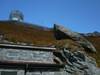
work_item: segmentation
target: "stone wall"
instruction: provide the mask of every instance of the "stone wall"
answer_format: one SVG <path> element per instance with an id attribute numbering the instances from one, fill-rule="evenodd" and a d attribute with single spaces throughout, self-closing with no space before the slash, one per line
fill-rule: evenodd
<path id="1" fill-rule="evenodd" d="M 67 75 L 67 72 L 63 71 L 61 72 L 27 72 L 27 75 Z"/>
<path id="2" fill-rule="evenodd" d="M 10 69 L 0 69 L 0 75 L 2 75 L 1 71 L 2 72 L 10 72 L 8 73 L 14 72 L 18 74 L 16 75 L 24 75 L 24 70 L 20 70 L 14 69 L 16 70 Z"/>
<path id="3" fill-rule="evenodd" d="M 33 62 L 46 63 L 53 63 L 53 53 L 52 52 L 42 51 L 36 51 L 26 50 L 16 49 L 12 49 L 0 48 L 0 60 L 3 61 L 15 61 L 28 62 Z"/>

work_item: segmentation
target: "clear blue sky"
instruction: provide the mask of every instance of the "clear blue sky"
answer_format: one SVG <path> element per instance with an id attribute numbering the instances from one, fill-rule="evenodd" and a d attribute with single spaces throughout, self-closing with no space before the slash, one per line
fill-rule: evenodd
<path id="1" fill-rule="evenodd" d="M 54 23 L 63 25 L 64 26 L 67 28 L 68 28 L 74 31 L 81 32 L 87 32 L 100 31 L 100 0 L 0 0 L 0 20 L 7 20 L 9 16 L 10 11 L 13 10 L 17 10 L 15 9 L 22 11 L 24 15 L 24 19 L 26 19 L 23 21 L 36 24 L 48 27 L 53 27 L 53 25 Z"/>

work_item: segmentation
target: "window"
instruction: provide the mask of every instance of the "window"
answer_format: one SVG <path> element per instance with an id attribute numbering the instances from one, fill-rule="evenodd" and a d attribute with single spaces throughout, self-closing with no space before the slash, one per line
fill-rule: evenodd
<path id="1" fill-rule="evenodd" d="M 17 72 L 13 72 L 9 71 L 11 72 L 7 71 L 1 71 L 1 75 L 17 75 Z"/>

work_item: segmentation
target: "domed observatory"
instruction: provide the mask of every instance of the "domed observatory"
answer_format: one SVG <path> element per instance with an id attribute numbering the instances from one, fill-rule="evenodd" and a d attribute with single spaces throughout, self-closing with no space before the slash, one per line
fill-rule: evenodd
<path id="1" fill-rule="evenodd" d="M 18 10 L 15 10 L 11 11 L 11 12 L 9 16 L 9 19 L 13 21 L 18 21 L 22 22 L 24 19 L 24 15 L 22 14 L 23 13 Z"/>

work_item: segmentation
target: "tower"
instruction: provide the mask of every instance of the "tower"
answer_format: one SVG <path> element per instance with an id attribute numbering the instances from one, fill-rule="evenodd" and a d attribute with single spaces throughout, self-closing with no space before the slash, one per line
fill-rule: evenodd
<path id="1" fill-rule="evenodd" d="M 11 12 L 9 16 L 9 19 L 14 21 L 18 21 L 22 22 L 24 19 L 24 15 L 22 14 L 23 13 L 18 10 L 15 10 L 11 11 Z"/>

